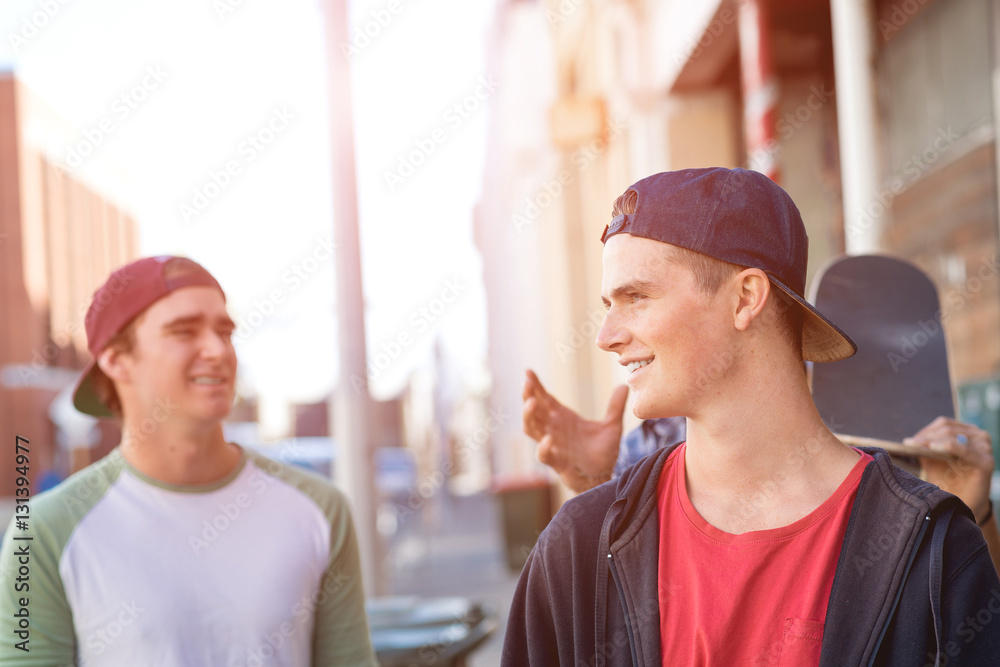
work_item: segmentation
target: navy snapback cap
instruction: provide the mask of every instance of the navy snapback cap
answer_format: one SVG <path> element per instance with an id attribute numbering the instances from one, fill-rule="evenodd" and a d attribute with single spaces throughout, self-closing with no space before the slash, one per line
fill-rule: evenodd
<path id="1" fill-rule="evenodd" d="M 846 334 L 809 304 L 804 297 L 808 251 L 808 238 L 798 209 L 785 191 L 762 173 L 742 169 L 708 168 L 659 173 L 640 180 L 628 188 L 637 195 L 634 213 L 617 215 L 606 228 L 601 241 L 622 233 L 659 241 L 691 250 L 736 265 L 764 270 L 771 282 L 794 302 L 803 313 L 802 356 L 807 361 L 826 362 L 848 358 L 857 351 L 857 346 Z"/>

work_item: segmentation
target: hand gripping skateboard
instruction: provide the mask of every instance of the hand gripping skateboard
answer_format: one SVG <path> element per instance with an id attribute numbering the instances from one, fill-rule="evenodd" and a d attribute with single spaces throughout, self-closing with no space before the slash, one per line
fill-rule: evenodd
<path id="1" fill-rule="evenodd" d="M 813 284 L 812 304 L 858 344 L 858 352 L 847 360 L 812 364 L 812 389 L 814 401 L 824 422 L 849 445 L 882 447 L 894 455 L 951 458 L 938 452 L 898 444 L 905 438 L 914 434 L 938 416 L 955 417 L 955 406 L 937 290 L 928 276 L 915 266 L 900 259 L 884 255 L 839 256 L 821 269 Z"/>

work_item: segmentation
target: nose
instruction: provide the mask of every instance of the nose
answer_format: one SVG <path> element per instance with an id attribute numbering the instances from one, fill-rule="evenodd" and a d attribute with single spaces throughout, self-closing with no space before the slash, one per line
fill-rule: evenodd
<path id="1" fill-rule="evenodd" d="M 232 348 L 231 338 L 211 329 L 208 329 L 202 337 L 201 346 L 201 353 L 203 357 L 211 359 L 217 359 L 226 356 Z"/>
<path id="2" fill-rule="evenodd" d="M 602 350 L 611 352 L 616 350 L 623 346 L 627 338 L 627 332 L 622 325 L 620 317 L 613 307 L 607 311 L 597 336 L 596 343 Z"/>

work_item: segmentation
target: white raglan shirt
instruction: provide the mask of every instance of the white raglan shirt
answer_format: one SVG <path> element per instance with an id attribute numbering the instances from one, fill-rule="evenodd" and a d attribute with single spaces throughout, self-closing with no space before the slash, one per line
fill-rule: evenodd
<path id="1" fill-rule="evenodd" d="M 19 664 L 175 667 L 198 665 L 225 667 L 291 667 L 328 664 L 373 665 L 357 557 L 357 544 L 343 495 L 324 480 L 249 451 L 231 475 L 210 485 L 180 487 L 163 484 L 136 471 L 117 450 L 35 501 L 30 519 L 33 541 L 18 541 L 33 551 L 32 639 L 28 653 L 13 649 L 8 638 L 0 645 L 0 664 L 10 657 Z M 13 547 L 6 535 L 3 558 Z"/>

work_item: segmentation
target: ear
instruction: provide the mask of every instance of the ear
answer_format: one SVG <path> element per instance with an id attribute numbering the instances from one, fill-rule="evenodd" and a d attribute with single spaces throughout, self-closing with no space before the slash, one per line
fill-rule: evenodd
<path id="1" fill-rule="evenodd" d="M 771 285 L 767 275 L 760 269 L 751 268 L 741 271 L 736 277 L 739 298 L 734 316 L 734 323 L 737 329 L 741 331 L 748 329 L 753 321 L 760 316 L 764 309 L 770 293 Z"/>
<path id="2" fill-rule="evenodd" d="M 125 362 L 127 354 L 114 347 L 107 347 L 98 355 L 97 364 L 103 373 L 109 378 L 116 382 L 120 382 L 128 380 L 129 376 L 129 370 L 128 366 Z"/>

